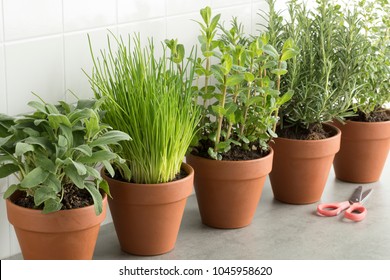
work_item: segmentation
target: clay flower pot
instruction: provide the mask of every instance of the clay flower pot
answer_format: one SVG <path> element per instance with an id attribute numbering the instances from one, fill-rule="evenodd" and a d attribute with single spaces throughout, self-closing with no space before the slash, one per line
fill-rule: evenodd
<path id="1" fill-rule="evenodd" d="M 220 161 L 208 159 L 190 154 L 187 157 L 187 162 L 193 166 L 195 170 L 195 189 L 197 200 L 202 222 L 206 225 L 217 228 L 239 228 L 244 227 L 250 224 L 252 220 L 262 193 L 264 182 L 272 167 L 273 152 L 271 148 L 270 153 L 265 157 L 256 160 L 238 161 Z"/>
<path id="2" fill-rule="evenodd" d="M 340 180 L 357 183 L 367 183 L 374 182 L 379 180 L 390 148 L 390 121 L 382 122 L 367 122 L 347 121 L 344 125 L 336 121 L 335 124 L 342 132 L 340 152 L 336 156 L 334 162 L 334 168 L 336 177 Z"/>
<path id="3" fill-rule="evenodd" d="M 324 125 L 325 129 L 338 131 L 335 135 L 326 139 L 318 140 L 299 140 L 283 138 L 276 138 L 271 145 L 275 153 L 272 171 L 269 175 L 274 196 L 279 201 L 292 204 L 307 204 L 319 201 L 323 192 L 335 154 L 339 151 L 341 134 L 339 129 L 330 125 Z"/>
<path id="4" fill-rule="evenodd" d="M 187 197 L 191 194 L 193 186 L 194 170 L 188 164 L 182 163 L 182 169 L 188 174 L 185 178 L 171 182 L 158 184 L 139 184 L 123 182 L 111 178 L 105 175 L 104 168 L 101 173 L 103 177 L 109 184 L 112 197 L 108 201 L 111 213 L 119 242 L 122 250 L 129 253 L 137 255 L 156 255 L 165 253 L 171 251 L 175 245 L 183 214 L 187 199 Z"/>
<path id="5" fill-rule="evenodd" d="M 104 195 L 103 204 L 103 212 L 97 217 L 93 205 L 86 207 L 68 210 L 62 210 L 44 215 L 41 210 L 37 210 L 21 207 L 13 203 L 8 198 L 6 201 L 7 213 L 9 221 L 14 227 L 22 253 L 24 259 L 35 260 L 88 260 L 92 259 L 93 254 L 100 227 L 100 225 L 106 217 L 107 195 Z"/>

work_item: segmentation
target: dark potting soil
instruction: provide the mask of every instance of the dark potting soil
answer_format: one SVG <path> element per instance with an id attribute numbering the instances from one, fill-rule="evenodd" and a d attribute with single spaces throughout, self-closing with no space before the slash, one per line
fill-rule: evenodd
<path id="1" fill-rule="evenodd" d="M 64 186 L 64 196 L 62 202 L 63 206 L 62 206 L 61 210 L 72 209 L 84 207 L 89 206 L 94 204 L 93 199 L 89 192 L 85 189 L 79 189 L 76 185 L 71 184 Z M 15 197 L 12 202 L 18 205 L 26 208 L 37 209 L 43 209 L 43 203 L 40 207 L 35 206 L 34 199 L 32 196 L 27 196 L 26 192 L 21 192 L 20 195 Z"/>
<path id="2" fill-rule="evenodd" d="M 269 151 L 265 151 L 256 145 L 252 145 L 252 150 L 244 150 L 239 146 L 233 145 L 231 149 L 226 153 L 222 153 L 222 160 L 230 161 L 234 161 L 249 160 L 258 159 L 264 157 L 269 154 Z M 208 155 L 208 150 L 210 147 L 214 147 L 213 142 L 208 139 L 206 140 L 202 140 L 199 142 L 199 146 L 193 149 L 192 154 L 198 156 L 209 159 L 213 159 Z"/>
<path id="3" fill-rule="evenodd" d="M 388 109 L 380 108 L 376 108 L 374 111 L 368 114 L 366 114 L 360 111 L 357 112 L 357 116 L 355 116 L 348 119 L 352 121 L 367 122 L 380 122 L 389 121 L 390 119 L 390 110 Z"/>
<path id="4" fill-rule="evenodd" d="M 284 127 L 282 130 L 279 126 L 276 131 L 276 132 L 278 136 L 279 137 L 291 139 L 302 140 L 319 140 L 328 138 L 334 136 L 336 133 L 336 131 L 330 129 L 326 129 L 323 125 L 319 124 L 315 124 L 317 125 L 310 126 L 308 129 L 300 126 Z"/>

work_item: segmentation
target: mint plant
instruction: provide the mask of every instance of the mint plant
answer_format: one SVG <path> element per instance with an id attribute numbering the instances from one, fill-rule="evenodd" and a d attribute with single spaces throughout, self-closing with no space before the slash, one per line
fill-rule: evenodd
<path id="1" fill-rule="evenodd" d="M 125 161 L 116 154 L 115 150 L 120 150 L 119 142 L 130 140 L 129 136 L 123 132 L 112 130 L 110 126 L 100 122 L 102 113 L 99 108 L 101 103 L 94 100 L 80 100 L 74 105 L 61 101 L 57 106 L 40 100 L 42 102 L 32 101 L 28 103 L 35 111 L 30 114 L 14 117 L 0 115 L 0 178 L 14 174 L 19 182 L 10 186 L 3 195 L 6 200 L 16 191 L 21 191 L 34 198 L 35 208 L 43 209 L 44 214 L 61 210 L 63 206 L 64 186 L 73 185 L 80 189 L 86 189 L 93 198 L 95 211 L 98 216 L 102 211 L 102 195 L 100 190 L 110 195 L 108 184 L 94 167 L 102 163 L 110 173 L 114 175 L 112 164 L 123 166 Z M 131 176 L 125 167 L 122 171 L 126 176 Z"/>
<path id="2" fill-rule="evenodd" d="M 269 34 L 264 33 L 258 36 L 247 36 L 243 31 L 243 27 L 234 17 L 228 29 L 219 23 L 220 18 L 219 14 L 213 17 L 210 7 L 199 10 L 203 21 L 199 22 L 201 33 L 198 38 L 201 46 L 202 57 L 197 58 L 196 65 L 197 83 L 197 90 L 202 102 L 202 126 L 195 140 L 195 148 L 206 144 L 208 156 L 214 159 L 221 160 L 233 147 L 245 151 L 256 151 L 260 154 L 268 150 L 268 143 L 272 137 L 276 137 L 274 130 L 278 120 L 278 111 L 281 105 L 288 102 L 292 95 L 292 91 L 281 92 L 281 79 L 287 72 L 287 65 L 286 61 L 294 57 L 298 52 L 292 39 L 285 40 L 280 51 L 269 43 Z"/>

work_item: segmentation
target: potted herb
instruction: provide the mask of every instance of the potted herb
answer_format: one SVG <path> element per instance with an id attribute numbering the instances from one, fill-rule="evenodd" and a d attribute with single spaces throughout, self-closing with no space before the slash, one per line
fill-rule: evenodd
<path id="1" fill-rule="evenodd" d="M 31 114 L 14 117 L 0 115 L 0 178 L 14 174 L 19 182 L 10 186 L 3 195 L 6 200 L 8 219 L 14 227 L 24 259 L 91 259 L 93 254 L 100 226 L 106 215 L 107 194 L 109 194 L 108 184 L 94 167 L 103 162 L 104 166 L 111 167 L 112 162 L 120 163 L 121 159 L 110 147 L 123 140 L 129 140 L 129 136 L 125 133 L 113 130 L 108 126 L 100 122 L 99 102 L 91 100 L 79 100 L 76 105 L 61 102 L 55 106 L 49 103 L 32 101 L 28 104 L 36 110 Z"/>
<path id="2" fill-rule="evenodd" d="M 336 177 L 341 180 L 358 183 L 366 183 L 378 181 L 382 173 L 390 147 L 390 110 L 384 106 L 390 102 L 390 8 L 388 0 L 375 1 L 365 0 L 355 4 L 364 33 L 361 40 L 365 43 L 365 47 L 360 50 L 364 55 L 360 61 L 359 74 L 356 82 L 360 87 L 356 97 L 356 102 L 353 107 L 357 115 L 347 119 L 345 123 L 335 122 L 342 132 L 340 152 L 335 156 L 334 167 Z"/>
<path id="3" fill-rule="evenodd" d="M 210 8 L 206 7 L 200 11 L 203 22 L 199 22 L 201 33 L 199 39 L 203 56 L 197 60 L 198 89 L 203 105 L 201 128 L 194 142 L 194 147 L 186 160 L 195 168 L 195 189 L 202 221 L 206 225 L 218 228 L 238 228 L 246 226 L 251 223 L 261 195 L 264 182 L 267 175 L 271 171 L 273 152 L 269 145 L 271 138 L 276 136 L 273 130 L 278 120 L 277 113 L 280 106 L 291 98 L 291 92 L 280 94 L 281 77 L 287 72 L 286 61 L 297 54 L 292 40 L 286 40 L 280 53 L 271 45 L 267 34 L 252 37 L 244 35 L 242 25 L 233 18 L 229 30 L 219 24 L 220 14 L 212 17 Z"/>
<path id="4" fill-rule="evenodd" d="M 109 183 L 112 197 L 109 201 L 109 205 L 122 251 L 139 255 L 154 255 L 166 253 L 174 248 L 187 198 L 192 193 L 194 170 L 187 164 L 182 162 L 194 135 L 200 118 L 199 108 L 195 106 L 192 88 L 194 69 L 189 61 L 187 63 L 170 60 L 165 56 L 165 48 L 161 58 L 157 59 L 152 41 L 145 47 L 141 46 L 139 37 L 129 37 L 128 45 L 121 39 L 114 38 L 118 50 L 115 54 L 109 40 L 109 52 L 101 52 L 101 58 L 95 58 L 91 50 L 94 66 L 90 81 L 97 99 L 103 102 L 102 108 L 106 110 L 105 121 L 115 128 L 132 135 L 132 140 L 123 143 L 120 155 L 126 159 L 128 168 L 131 172 L 130 177 L 121 176 L 111 177 L 107 172 L 107 168 L 102 170 L 102 175 Z"/>
<path id="5" fill-rule="evenodd" d="M 283 202 L 298 204 L 312 203 L 320 200 L 335 154 L 339 151 L 340 143 L 340 130 L 327 123 L 336 118 L 340 119 L 354 115 L 351 106 L 358 88 L 355 82 L 356 76 L 359 72 L 359 63 L 364 55 L 361 51 L 361 34 L 359 24 L 359 20 L 354 12 L 342 13 L 340 6 L 333 4 L 328 0 L 317 1 L 317 5 L 313 10 L 309 10 L 306 5 L 293 0 L 288 5 L 289 21 L 283 20 L 279 13 L 275 11 L 274 0 L 269 0 L 269 32 L 278 40 L 285 38 L 293 38 L 300 50 L 299 54 L 288 62 L 289 71 L 281 87 L 285 90 L 291 90 L 295 93 L 289 103 L 284 105 L 280 111 L 280 123 L 277 130 L 279 136 L 272 146 L 275 152 L 273 167 L 270 177 L 272 187 L 275 198 Z"/>

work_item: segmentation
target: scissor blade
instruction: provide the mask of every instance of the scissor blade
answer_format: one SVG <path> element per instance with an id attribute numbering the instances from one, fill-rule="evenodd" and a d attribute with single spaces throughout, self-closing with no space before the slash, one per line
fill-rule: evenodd
<path id="1" fill-rule="evenodd" d="M 374 189 L 370 189 L 366 191 L 362 194 L 361 201 L 359 202 L 363 203 L 365 202 L 368 197 L 369 197 L 373 190 Z"/>
<path id="2" fill-rule="evenodd" d="M 362 188 L 363 190 L 362 186 L 358 186 L 360 187 L 357 187 L 352 195 L 349 200 L 351 204 L 352 203 L 360 202 L 362 198 Z"/>

